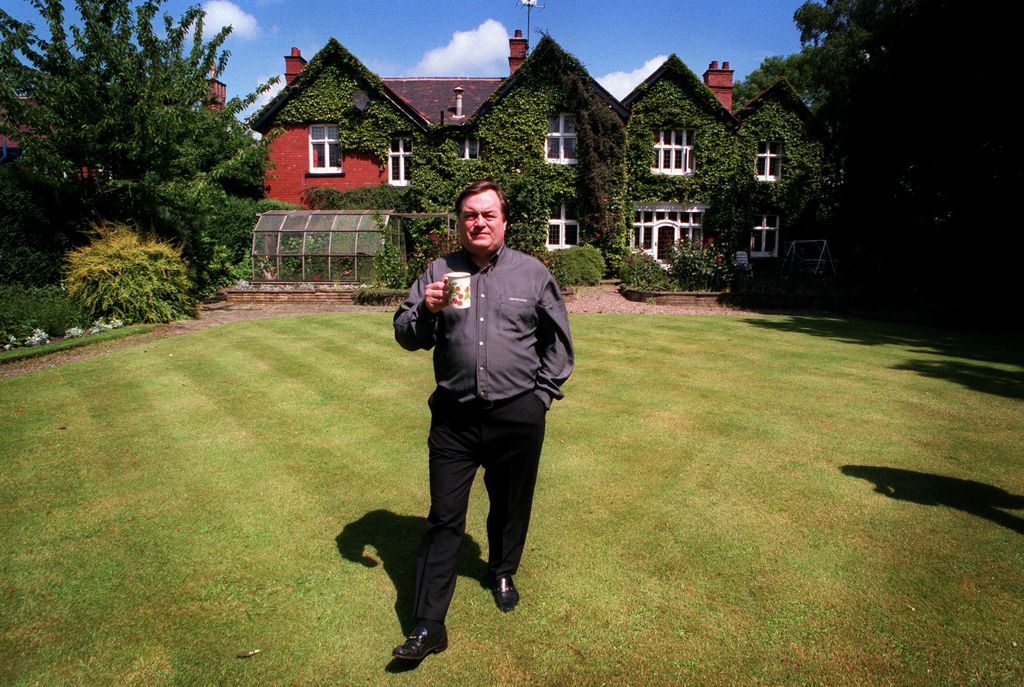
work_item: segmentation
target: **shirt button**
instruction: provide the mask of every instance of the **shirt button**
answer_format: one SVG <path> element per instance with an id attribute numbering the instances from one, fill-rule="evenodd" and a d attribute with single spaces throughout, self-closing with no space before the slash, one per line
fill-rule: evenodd
<path id="1" fill-rule="evenodd" d="M 480 294 L 481 298 L 486 298 L 486 295 L 482 293 Z"/>
<path id="2" fill-rule="evenodd" d="M 483 322 L 484 321 L 484 317 L 480 317 L 479 320 L 479 321 Z"/>
<path id="3" fill-rule="evenodd" d="M 481 341 L 479 343 L 480 346 L 483 346 L 485 342 Z"/>

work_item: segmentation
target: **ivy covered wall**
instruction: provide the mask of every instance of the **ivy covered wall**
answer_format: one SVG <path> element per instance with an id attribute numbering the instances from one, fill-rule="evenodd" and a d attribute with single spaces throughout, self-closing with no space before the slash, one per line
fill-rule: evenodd
<path id="1" fill-rule="evenodd" d="M 739 191 L 736 204 L 737 212 L 751 219 L 762 213 L 779 214 L 782 224 L 781 230 L 785 241 L 797 238 L 823 238 L 817 214 L 820 206 L 822 176 L 823 144 L 815 131 L 810 112 L 787 81 L 779 81 L 745 106 L 737 115 L 741 123 L 739 131 L 740 160 Z M 764 142 L 782 142 L 781 178 L 776 181 L 758 181 L 754 175 L 758 144 Z"/>
<path id="2" fill-rule="evenodd" d="M 566 202 L 577 209 L 580 243 L 600 248 L 613 272 L 627 253 L 634 203 L 705 204 L 704 235 L 716 236 L 737 247 L 747 246 L 754 213 L 771 209 L 785 217 L 786 227 L 812 222 L 820 184 L 821 147 L 792 87 L 772 88 L 734 117 L 691 70 L 674 55 L 622 104 L 595 84 L 583 66 L 549 37 L 544 37 L 523 63 L 462 126 L 428 124 L 422 116 L 390 99 L 383 81 L 333 39 L 308 63 L 284 96 L 256 116 L 277 127 L 313 123 L 336 123 L 342 151 L 361 150 L 373 153 L 384 169 L 393 138 L 410 138 L 413 143 L 410 206 L 427 212 L 449 211 L 456 194 L 471 181 L 490 177 L 505 189 L 511 206 L 507 236 L 509 246 L 543 256 L 552 207 Z M 694 129 L 696 168 L 691 176 L 654 174 L 654 131 Z M 576 125 L 577 165 L 555 164 L 545 159 L 548 119 L 563 113 L 572 115 Z M 756 182 L 753 174 L 758 141 L 779 139 L 784 143 L 783 178 L 777 183 Z M 463 139 L 479 140 L 479 160 L 460 159 L 458 147 Z M 353 96 L 362 90 L 370 102 L 360 110 Z"/>

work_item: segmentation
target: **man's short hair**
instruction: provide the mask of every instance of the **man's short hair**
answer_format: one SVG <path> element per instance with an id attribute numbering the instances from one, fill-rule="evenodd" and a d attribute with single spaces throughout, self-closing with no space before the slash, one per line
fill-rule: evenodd
<path id="1" fill-rule="evenodd" d="M 484 179 L 475 182 L 466 187 L 459 195 L 455 203 L 456 216 L 461 216 L 461 210 L 464 200 L 468 197 L 489 191 L 494 191 L 499 199 L 502 215 L 502 219 L 507 221 L 509 212 L 509 204 L 505 195 L 499 186 L 490 180 Z"/>

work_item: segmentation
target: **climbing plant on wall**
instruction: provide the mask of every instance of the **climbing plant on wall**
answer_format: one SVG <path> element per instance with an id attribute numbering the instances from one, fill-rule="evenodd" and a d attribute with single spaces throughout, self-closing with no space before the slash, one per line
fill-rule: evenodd
<path id="1" fill-rule="evenodd" d="M 736 200 L 736 209 L 750 218 L 761 212 L 779 213 L 785 223 L 784 228 L 796 233 L 814 231 L 821 194 L 822 143 L 814 128 L 810 112 L 787 81 L 779 81 L 747 104 L 737 115 L 741 122 L 739 137 L 741 170 L 746 170 L 739 177 L 739 193 Z M 782 143 L 781 176 L 777 181 L 765 182 L 757 180 L 753 174 L 758 147 L 761 142 L 778 142 Z"/>
<path id="2" fill-rule="evenodd" d="M 384 82 L 332 37 L 305 67 L 290 87 L 295 92 L 274 116 L 273 125 L 327 123 L 337 124 L 339 144 L 342 150 L 360 150 L 374 153 L 382 170 L 387 162 L 392 139 L 399 135 L 412 138 L 414 151 L 422 139 L 414 124 L 396 108 L 386 96 Z M 369 101 L 364 109 L 357 107 L 354 96 L 357 91 L 365 92 Z"/>

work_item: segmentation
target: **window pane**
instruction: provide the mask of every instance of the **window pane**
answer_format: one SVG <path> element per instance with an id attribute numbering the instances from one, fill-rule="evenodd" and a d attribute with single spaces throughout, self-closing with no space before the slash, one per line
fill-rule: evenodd
<path id="1" fill-rule="evenodd" d="M 549 228 L 548 239 L 547 243 L 550 245 L 560 245 L 560 232 L 558 224 L 549 224 Z"/>
<path id="2" fill-rule="evenodd" d="M 325 127 L 321 126 L 311 126 L 310 129 L 310 135 L 311 139 L 317 140 L 321 140 L 325 138 Z"/>
<path id="3" fill-rule="evenodd" d="M 765 176 L 765 164 L 766 158 L 762 157 L 758 157 L 756 161 L 756 174 L 759 176 Z"/>
<path id="4" fill-rule="evenodd" d="M 551 207 L 549 218 L 558 220 L 562 218 L 561 209 L 561 205 L 556 204 Z"/>
<path id="5" fill-rule="evenodd" d="M 776 178 L 780 177 L 780 160 L 777 158 L 772 158 L 770 166 L 770 175 Z"/>
<path id="6" fill-rule="evenodd" d="M 770 150 L 772 154 L 777 155 L 781 154 L 782 142 L 774 142 L 770 144 Z"/>
<path id="7" fill-rule="evenodd" d="M 315 143 L 312 148 L 313 150 L 313 167 L 322 167 L 326 166 L 324 156 L 324 143 Z"/>
<path id="8" fill-rule="evenodd" d="M 565 227 L 565 245 L 578 245 L 578 224 L 569 224 L 567 223 Z"/>
<path id="9" fill-rule="evenodd" d="M 469 155 L 468 155 L 470 159 L 477 159 L 479 150 L 479 140 L 471 140 L 468 142 L 469 148 Z"/>
<path id="10" fill-rule="evenodd" d="M 774 253 L 777 233 L 775 230 L 765 231 L 765 252 Z"/>
<path id="11" fill-rule="evenodd" d="M 631 245 L 631 247 L 636 247 L 640 246 L 641 241 L 642 229 L 641 227 L 634 227 Z"/>
<path id="12" fill-rule="evenodd" d="M 393 181 L 397 181 L 401 180 L 401 160 L 397 157 L 393 157 L 391 167 L 391 178 Z"/>
<path id="13" fill-rule="evenodd" d="M 547 159 L 560 159 L 560 139 L 556 138 L 549 138 L 547 141 Z"/>
<path id="14" fill-rule="evenodd" d="M 330 161 L 329 166 L 336 168 L 340 167 L 340 154 L 339 147 L 337 143 L 330 143 L 329 146 Z"/>
<path id="15" fill-rule="evenodd" d="M 763 155 L 767 153 L 769 144 L 766 142 L 759 142 L 758 145 L 758 154 Z"/>
<path id="16" fill-rule="evenodd" d="M 682 170 L 684 169 L 683 156 L 683 150 L 675 150 L 675 160 L 673 168 Z"/>
<path id="17" fill-rule="evenodd" d="M 762 252 L 762 232 L 755 230 L 752 234 L 751 251 L 757 253 Z"/>
<path id="18" fill-rule="evenodd" d="M 549 117 L 548 122 L 548 133 L 560 133 L 559 124 L 559 117 L 555 116 L 556 117 Z"/>
<path id="19" fill-rule="evenodd" d="M 564 157 L 567 159 L 575 159 L 576 155 L 576 140 L 574 136 L 570 138 L 564 138 Z"/>
<path id="20" fill-rule="evenodd" d="M 571 134 L 575 133 L 575 125 L 573 117 L 570 115 L 565 115 L 563 118 L 563 126 L 564 124 L 563 132 L 567 134 Z"/>
<path id="21" fill-rule="evenodd" d="M 398 139 L 394 139 L 391 143 L 391 151 L 394 152 L 399 152 L 400 150 L 400 142 Z"/>

